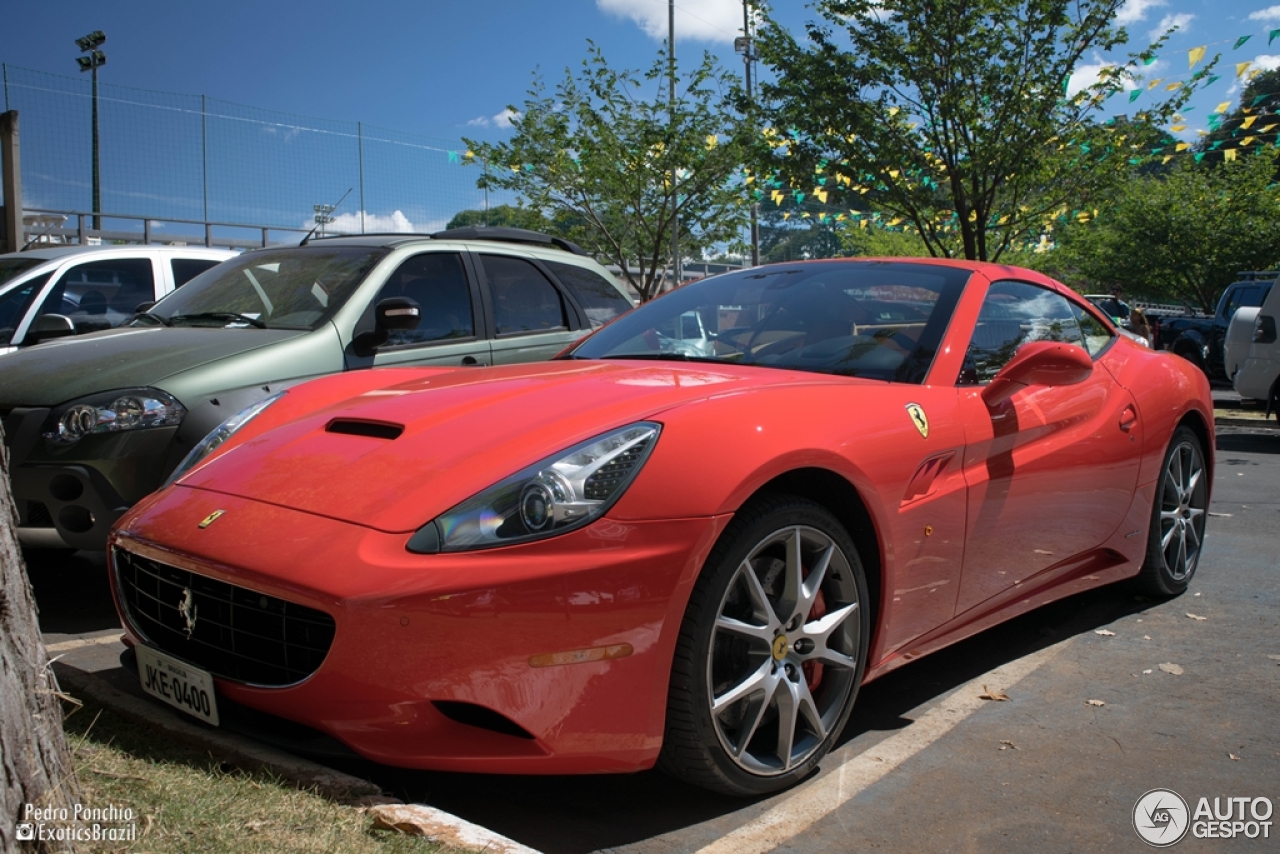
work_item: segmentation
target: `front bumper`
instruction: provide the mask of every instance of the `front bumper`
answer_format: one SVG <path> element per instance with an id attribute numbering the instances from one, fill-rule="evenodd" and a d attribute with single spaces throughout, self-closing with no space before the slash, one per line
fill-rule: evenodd
<path id="1" fill-rule="evenodd" d="M 160 428 L 91 437 L 67 448 L 52 447 L 42 438 L 41 431 L 50 411 L 46 408 L 14 408 L 4 419 L 5 443 L 9 450 L 12 488 L 19 515 L 17 533 L 23 545 L 39 548 L 60 547 L 96 550 L 104 548 L 111 527 L 131 505 L 158 487 L 174 463 L 176 428 Z"/>
<path id="2" fill-rule="evenodd" d="M 414 555 L 405 550 L 408 533 L 393 534 L 222 494 L 177 485 L 154 496 L 124 518 L 112 540 L 112 582 L 129 642 L 145 642 L 135 620 L 122 604 L 116 549 L 243 589 L 245 602 L 272 597 L 329 614 L 336 625 L 327 655 L 311 675 L 284 687 L 256 687 L 226 678 L 215 678 L 220 697 L 327 733 L 370 760 L 403 767 L 501 773 L 590 773 L 639 770 L 653 765 L 661 745 L 671 660 L 688 596 L 701 565 L 728 517 L 623 523 L 606 518 L 578 531 L 540 542 L 462 554 Z M 629 646 L 626 656 L 535 667 L 535 656 Z M 216 510 L 224 511 L 215 522 L 199 527 Z"/>

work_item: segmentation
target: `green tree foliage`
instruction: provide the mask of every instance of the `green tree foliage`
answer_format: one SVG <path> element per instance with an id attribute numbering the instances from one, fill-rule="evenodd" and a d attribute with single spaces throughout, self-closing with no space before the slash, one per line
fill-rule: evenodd
<path id="1" fill-rule="evenodd" d="M 558 217 L 559 211 L 579 218 L 569 237 L 600 258 L 618 265 L 632 287 L 646 300 L 655 294 L 671 261 L 672 197 L 678 190 L 681 255 L 700 257 L 707 248 L 739 239 L 748 213 L 744 191 L 736 179 L 745 160 L 746 133 L 731 97 L 735 79 L 705 55 L 699 68 L 679 78 L 676 103 L 669 101 L 669 68 L 662 54 L 646 73 L 612 70 L 594 44 L 576 75 L 570 69 L 552 93 L 537 79 L 513 122 L 516 130 L 510 141 L 496 144 L 467 141 L 475 156 L 489 164 L 481 184 L 516 191 L 530 208 Z M 673 170 L 679 170 L 675 188 L 671 180 Z"/>
<path id="2" fill-rule="evenodd" d="M 1218 113 L 1210 114 L 1211 131 L 1197 143 L 1197 151 L 1203 154 L 1202 163 L 1226 163 L 1227 151 L 1235 151 L 1238 157 L 1264 146 L 1273 145 L 1280 139 L 1280 68 L 1255 75 L 1245 88 L 1235 109 L 1226 114 Z"/>
<path id="3" fill-rule="evenodd" d="M 871 224 L 864 225 L 860 222 L 849 222 L 844 224 L 840 232 L 841 243 L 847 254 L 871 257 L 917 257 L 929 254 L 927 247 L 917 232 L 888 229 Z"/>
<path id="4" fill-rule="evenodd" d="M 1044 223 L 1092 198 L 1102 198 L 1125 176 L 1135 149 L 1147 149 L 1158 140 L 1147 138 L 1151 126 L 1167 119 L 1191 92 L 1186 86 L 1147 109 L 1140 123 L 1098 122 L 1099 109 L 1163 42 L 1156 42 L 1124 66 L 1104 69 L 1098 80 L 1068 98 L 1065 87 L 1073 70 L 1087 57 L 1125 45 L 1127 33 L 1110 25 L 1122 0 L 817 0 L 820 22 L 810 23 L 803 44 L 777 23 L 766 20 L 759 40 L 761 56 L 777 78 L 762 85 L 763 116 L 774 126 L 773 155 L 761 170 L 778 169 L 793 189 L 809 191 L 815 181 L 913 225 L 929 254 L 990 260 L 1038 235 Z"/>
<path id="5" fill-rule="evenodd" d="M 562 236 L 556 223 L 537 210 L 504 204 L 485 210 L 468 209 L 458 212 L 447 223 L 446 228 L 451 229 L 471 226 L 486 227 L 510 227 L 526 229 Z"/>
<path id="6" fill-rule="evenodd" d="M 1211 169 L 1199 166 L 1190 158 L 1181 159 L 1166 176 L 1142 176 L 1125 184 L 1113 203 L 1100 210 L 1097 218 L 1062 229 L 1051 267 L 1077 287 L 1106 291 L 1113 283 L 1123 286 L 1126 292 L 1164 301 L 1187 302 L 1212 313 L 1221 294 L 1240 270 L 1271 269 L 1280 262 L 1280 187 L 1273 183 L 1277 156 L 1272 148 Z"/>

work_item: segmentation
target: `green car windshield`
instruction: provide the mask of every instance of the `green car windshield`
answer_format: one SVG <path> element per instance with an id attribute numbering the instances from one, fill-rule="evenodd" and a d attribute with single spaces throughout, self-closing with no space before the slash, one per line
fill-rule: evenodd
<path id="1" fill-rule="evenodd" d="M 323 323 L 355 292 L 361 282 L 388 251 L 377 247 L 302 246 L 285 249 L 250 252 L 220 264 L 194 278 L 134 320 L 134 325 L 211 326 L 244 328 L 313 329 Z"/>

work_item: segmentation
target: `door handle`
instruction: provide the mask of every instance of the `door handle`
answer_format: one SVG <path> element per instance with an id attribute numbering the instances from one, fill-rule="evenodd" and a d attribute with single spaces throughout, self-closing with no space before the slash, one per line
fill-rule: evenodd
<path id="1" fill-rule="evenodd" d="M 462 358 L 461 365 L 466 366 L 487 366 L 487 362 L 481 361 L 472 356 L 469 355 Z"/>
<path id="2" fill-rule="evenodd" d="M 1119 421 L 1119 426 L 1122 431 L 1129 432 L 1137 420 L 1137 414 L 1135 408 L 1131 405 L 1127 405 L 1121 414 Z"/>

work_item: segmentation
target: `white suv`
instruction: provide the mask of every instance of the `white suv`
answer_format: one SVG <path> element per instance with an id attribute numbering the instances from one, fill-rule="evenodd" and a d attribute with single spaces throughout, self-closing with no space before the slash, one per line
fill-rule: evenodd
<path id="1" fill-rule="evenodd" d="M 1275 412 L 1280 419 L 1280 343 L 1277 339 L 1277 323 L 1280 318 L 1280 287 L 1273 287 L 1256 313 L 1240 311 L 1234 316 L 1228 334 L 1227 365 L 1238 365 L 1232 378 L 1235 389 L 1244 398 L 1266 400 L 1268 414 Z M 1237 323 L 1250 326 L 1252 329 L 1237 329 Z"/>
<path id="2" fill-rule="evenodd" d="M 149 245 L 117 246 L 53 245 L 0 255 L 0 356 L 44 338 L 115 328 L 132 319 L 139 304 L 158 300 L 195 276 L 236 254 L 232 251 L 200 247 Z M 37 318 L 55 316 L 41 325 L 49 326 L 45 335 L 37 335 Z"/>

